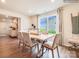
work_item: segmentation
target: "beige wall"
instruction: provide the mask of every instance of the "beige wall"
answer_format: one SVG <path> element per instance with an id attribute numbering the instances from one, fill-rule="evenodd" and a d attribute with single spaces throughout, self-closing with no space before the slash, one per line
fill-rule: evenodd
<path id="1" fill-rule="evenodd" d="M 0 21 L 0 36 L 4 36 L 8 34 L 9 32 L 10 22 L 8 21 L 9 22 L 5 21 Z M 0 20 L 2 20 L 1 18 Z"/>
<path id="2" fill-rule="evenodd" d="M 30 16 L 30 28 L 32 23 L 33 24 L 37 27 L 35 28 L 38 28 L 38 16 Z"/>
<path id="3" fill-rule="evenodd" d="M 21 19 L 21 30 L 19 31 L 23 31 L 23 32 L 28 30 L 28 29 L 30 25 L 29 26 L 30 22 L 29 17 L 15 12 L 7 10 L 1 9 L 0 10 L 0 14 L 2 14 L 8 16 L 20 17 Z"/>
<path id="4" fill-rule="evenodd" d="M 77 15 L 79 12 L 79 10 L 78 6 L 79 8 L 79 4 L 73 4 L 63 7 L 63 28 L 64 38 L 64 42 L 67 42 L 70 38 L 75 37 L 79 37 L 79 35 L 73 34 L 72 33 L 72 29 L 71 16 L 71 12 L 74 16 Z"/>

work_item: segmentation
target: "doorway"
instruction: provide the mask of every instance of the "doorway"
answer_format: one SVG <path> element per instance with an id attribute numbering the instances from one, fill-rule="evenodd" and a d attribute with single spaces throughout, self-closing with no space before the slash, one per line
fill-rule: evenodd
<path id="1" fill-rule="evenodd" d="M 15 17 L 11 16 L 6 17 L 5 15 L 1 15 L 0 13 L 0 36 L 4 36 L 17 37 L 18 30 L 20 30 L 20 23 L 21 25 L 20 18 L 19 17 Z"/>

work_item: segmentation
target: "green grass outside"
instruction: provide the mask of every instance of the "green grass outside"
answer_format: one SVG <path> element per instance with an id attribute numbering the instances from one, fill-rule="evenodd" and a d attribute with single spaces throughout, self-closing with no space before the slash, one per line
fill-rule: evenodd
<path id="1" fill-rule="evenodd" d="M 48 32 L 48 34 L 56 34 L 56 31 L 55 30 L 51 30 L 51 28 Z"/>
<path id="2" fill-rule="evenodd" d="M 56 31 L 55 30 L 51 30 L 51 28 L 48 32 L 48 34 L 56 34 Z M 44 33 L 42 32 L 46 32 L 46 29 L 42 29 L 41 27 L 40 32 Z"/>
<path id="3" fill-rule="evenodd" d="M 46 32 L 46 29 L 42 29 L 41 27 L 40 32 Z"/>

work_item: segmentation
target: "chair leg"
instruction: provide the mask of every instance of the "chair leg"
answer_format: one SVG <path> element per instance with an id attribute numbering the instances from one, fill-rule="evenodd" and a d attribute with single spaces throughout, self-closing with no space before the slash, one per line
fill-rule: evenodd
<path id="1" fill-rule="evenodd" d="M 22 51 L 24 52 L 25 44 L 23 43 Z"/>
<path id="2" fill-rule="evenodd" d="M 43 52 L 44 48 L 42 45 L 40 49 L 38 52 L 37 56 L 35 57 L 39 58 L 43 56 Z M 41 53 L 40 57 L 39 55 L 38 57 L 39 53 Z"/>
<path id="3" fill-rule="evenodd" d="M 47 49 L 45 50 L 49 52 L 49 49 L 45 48 Z"/>
<path id="4" fill-rule="evenodd" d="M 18 48 L 20 48 L 20 40 L 19 42 L 18 46 L 19 44 Z"/>
<path id="5" fill-rule="evenodd" d="M 42 45 L 42 57 L 43 55 L 44 47 Z"/>
<path id="6" fill-rule="evenodd" d="M 32 58 L 32 48 L 30 48 L 30 55 Z"/>
<path id="7" fill-rule="evenodd" d="M 52 49 L 52 56 L 54 59 L 54 51 Z"/>
<path id="8" fill-rule="evenodd" d="M 58 47 L 57 46 L 57 50 L 58 58 L 60 58 Z"/>
<path id="9" fill-rule="evenodd" d="M 37 49 L 39 52 L 39 44 L 37 44 Z"/>
<path id="10" fill-rule="evenodd" d="M 30 48 L 30 53 L 32 53 L 32 48 Z"/>
<path id="11" fill-rule="evenodd" d="M 47 50 L 49 53 L 49 49 L 47 48 L 45 48 L 45 51 L 43 47 L 43 52 L 44 54 Z"/>

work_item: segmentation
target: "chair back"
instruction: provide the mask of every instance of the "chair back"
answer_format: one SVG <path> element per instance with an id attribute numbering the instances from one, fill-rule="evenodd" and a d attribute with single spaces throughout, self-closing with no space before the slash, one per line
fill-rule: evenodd
<path id="1" fill-rule="evenodd" d="M 18 40 L 22 41 L 23 40 L 23 36 L 21 32 L 18 32 Z"/>
<path id="2" fill-rule="evenodd" d="M 29 38 L 29 33 L 22 32 L 23 36 L 24 43 L 30 46 L 34 45 L 33 44 L 30 37 Z"/>
<path id="3" fill-rule="evenodd" d="M 55 47 L 59 45 L 60 41 L 60 34 L 56 34 L 53 42 L 52 47 Z"/>

